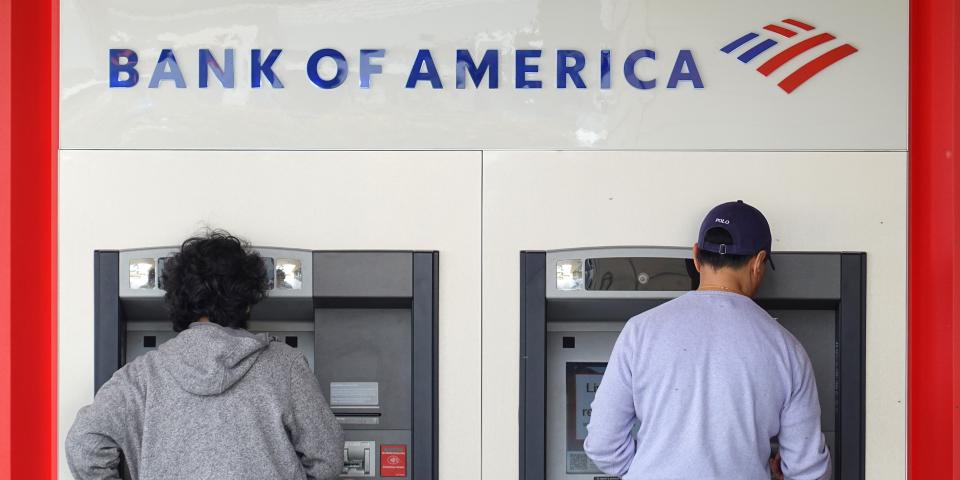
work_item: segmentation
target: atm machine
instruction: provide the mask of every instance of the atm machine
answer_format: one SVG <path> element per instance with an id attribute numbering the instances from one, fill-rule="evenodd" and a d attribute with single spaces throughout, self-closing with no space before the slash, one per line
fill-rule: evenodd
<path id="1" fill-rule="evenodd" d="M 693 265 L 690 248 L 597 248 L 522 252 L 520 275 L 520 480 L 613 480 L 599 471 L 582 450 L 591 403 L 620 330 L 631 317 L 698 287 L 699 277 Z M 864 389 L 865 257 L 864 253 L 774 252 L 776 270 L 769 270 L 756 300 L 800 341 L 812 360 L 822 411 L 822 426 L 834 463 L 834 480 L 862 480 L 864 476 Z"/>
<path id="2" fill-rule="evenodd" d="M 250 331 L 265 332 L 303 351 L 345 433 L 343 479 L 404 478 L 434 480 L 438 478 L 438 380 L 438 252 L 401 251 L 314 251 L 255 247 L 264 260 L 270 283 L 267 297 L 251 311 Z M 174 247 L 95 252 L 95 389 L 99 389 L 119 367 L 175 336 L 163 300 L 162 272 L 165 260 L 178 249 Z"/>

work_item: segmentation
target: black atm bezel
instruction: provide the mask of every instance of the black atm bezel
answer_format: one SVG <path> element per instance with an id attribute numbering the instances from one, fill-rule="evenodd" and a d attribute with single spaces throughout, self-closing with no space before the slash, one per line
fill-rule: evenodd
<path id="1" fill-rule="evenodd" d="M 439 251 L 313 251 L 314 255 L 319 254 L 342 253 L 351 255 L 364 254 L 402 253 L 412 255 L 412 294 L 405 303 L 411 310 L 412 345 L 411 466 L 409 478 L 435 480 L 439 479 L 439 436 L 438 432 L 439 378 Z M 119 250 L 95 250 L 94 255 L 94 383 L 95 393 L 122 366 L 125 325 L 119 297 Z M 363 299 L 358 297 L 350 300 L 314 297 L 314 304 L 352 305 L 359 306 Z"/>
<path id="2" fill-rule="evenodd" d="M 837 449 L 843 453 L 834 459 L 836 467 L 833 477 L 842 480 L 865 480 L 865 335 L 866 313 L 866 253 L 814 252 L 820 255 L 838 256 L 840 275 L 839 290 L 834 298 L 825 299 L 810 306 L 830 307 L 837 312 L 838 377 L 839 391 L 837 421 Z M 546 476 L 546 320 L 547 308 L 546 285 L 546 251 L 521 251 L 520 256 L 520 341 L 519 374 L 520 381 L 519 402 L 519 480 L 544 480 Z M 793 254 L 804 255 L 812 252 L 777 252 L 776 258 Z M 781 308 L 785 305 L 760 303 L 764 306 Z"/>

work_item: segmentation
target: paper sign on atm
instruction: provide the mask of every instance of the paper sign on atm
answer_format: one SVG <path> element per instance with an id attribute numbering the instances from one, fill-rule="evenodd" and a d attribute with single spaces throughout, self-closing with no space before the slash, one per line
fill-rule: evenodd
<path id="1" fill-rule="evenodd" d="M 381 477 L 407 477 L 407 470 L 406 445 L 381 445 Z"/>

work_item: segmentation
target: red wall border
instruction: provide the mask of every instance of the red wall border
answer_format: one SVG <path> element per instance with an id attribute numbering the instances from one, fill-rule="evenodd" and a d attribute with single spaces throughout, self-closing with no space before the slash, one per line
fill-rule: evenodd
<path id="1" fill-rule="evenodd" d="M 10 225 L 11 197 L 10 193 L 11 163 L 11 143 L 10 126 L 12 121 L 11 112 L 10 70 L 11 40 L 11 0 L 0 0 L 0 479 L 12 478 L 10 469 L 11 455 L 11 434 L 10 430 L 11 394 L 10 383 L 11 367 L 10 344 L 10 269 L 9 265 L 11 232 Z"/>
<path id="2" fill-rule="evenodd" d="M 57 442 L 56 384 L 57 380 L 56 283 L 58 102 L 59 54 L 59 0 L 0 0 L 0 205 L 0 478 L 56 478 Z M 911 1 L 910 124 L 908 447 L 908 475 L 910 479 L 960 478 L 960 263 L 960 211 L 957 204 L 960 169 L 956 166 L 960 136 L 960 5 L 954 0 L 915 0 Z"/>
<path id="3" fill-rule="evenodd" d="M 960 116 L 960 4 L 955 0 L 912 0 L 910 6 L 910 47 L 909 278 L 908 369 L 908 477 L 915 480 L 960 478 L 960 321 L 960 220 L 958 206 L 958 132 Z"/>
<path id="4" fill-rule="evenodd" d="M 0 284 L 9 293 L 3 306 L 10 310 L 0 312 L 1 334 L 7 338 L 10 372 L 0 388 L 0 398 L 9 402 L 9 410 L 4 412 L 3 422 L 9 426 L 10 441 L 0 459 L 0 471 L 12 479 L 51 479 L 57 476 L 57 421 L 56 398 L 57 376 L 56 282 L 57 268 L 57 168 L 59 89 L 59 0 L 2 0 L 9 13 L 0 25 L 9 54 L 0 64 L 10 76 L 0 86 L 4 96 L 10 100 L 4 123 L 9 126 L 9 142 L 5 143 L 0 158 L 9 187 L 9 214 L 0 233 L 9 234 L 0 239 L 0 263 L 7 265 L 9 274 Z"/>

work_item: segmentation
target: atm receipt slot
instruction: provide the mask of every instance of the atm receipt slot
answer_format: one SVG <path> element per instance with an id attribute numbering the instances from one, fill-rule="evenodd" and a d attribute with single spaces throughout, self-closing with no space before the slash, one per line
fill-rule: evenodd
<path id="1" fill-rule="evenodd" d="M 379 382 L 330 382 L 330 405 L 339 422 L 343 425 L 379 425 L 381 415 L 379 401 Z"/>

